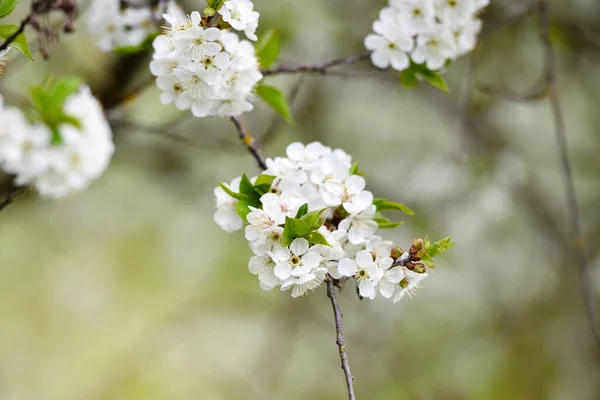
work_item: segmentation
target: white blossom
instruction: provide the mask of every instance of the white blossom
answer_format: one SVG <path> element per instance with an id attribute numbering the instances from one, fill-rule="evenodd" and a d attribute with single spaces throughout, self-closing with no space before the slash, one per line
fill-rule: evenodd
<path id="1" fill-rule="evenodd" d="M 339 225 L 340 229 L 345 229 L 348 233 L 348 238 L 349 242 L 356 245 L 364 243 L 377 231 L 378 225 L 374 219 L 376 208 L 373 204 L 357 214 L 353 214 L 341 221 Z"/>
<path id="2" fill-rule="evenodd" d="M 398 290 L 393 298 L 393 302 L 396 303 L 399 301 L 407 294 L 411 296 L 415 289 L 419 287 L 419 283 L 428 276 L 427 273 L 417 273 L 412 271 L 405 267 L 402 267 L 404 278 L 399 282 L 405 283 L 404 287 L 398 285 Z"/>
<path id="3" fill-rule="evenodd" d="M 297 238 L 290 244 L 289 248 L 279 246 L 275 248 L 273 252 L 269 252 L 269 254 L 277 264 L 274 270 L 275 274 L 278 278 L 286 280 L 291 276 L 300 277 L 311 273 L 313 269 L 318 268 L 322 257 L 315 251 L 309 249 L 309 244 L 307 240 L 302 238 Z"/>
<path id="4" fill-rule="evenodd" d="M 247 37 L 251 40 L 256 41 L 257 39 L 255 32 L 258 25 L 259 13 L 253 10 L 253 3 L 249 0 L 229 0 L 224 2 L 222 6 L 219 10 L 223 20 L 231 25 L 232 28 L 238 31 L 244 31 Z"/>
<path id="5" fill-rule="evenodd" d="M 376 289 L 377 285 L 383 276 L 383 272 L 374 261 L 372 255 L 366 250 L 362 250 L 357 253 L 355 260 L 348 258 L 340 260 L 338 268 L 341 274 L 348 277 L 356 277 L 359 287 L 359 292 L 361 296 L 373 299 L 376 295 Z"/>
<path id="6" fill-rule="evenodd" d="M 243 222 L 241 218 L 236 211 L 238 200 L 232 197 L 228 194 L 220 187 L 215 187 L 214 192 L 216 202 L 217 210 L 214 215 L 214 221 L 223 229 L 228 232 L 232 232 L 241 229 Z M 242 177 L 236 177 L 229 185 L 225 185 L 232 191 L 235 192 L 239 191 L 239 185 Z"/>

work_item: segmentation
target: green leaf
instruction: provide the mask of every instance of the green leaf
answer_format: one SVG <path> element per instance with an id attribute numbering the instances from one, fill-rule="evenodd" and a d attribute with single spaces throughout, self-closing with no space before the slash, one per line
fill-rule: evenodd
<path id="1" fill-rule="evenodd" d="M 240 201 L 245 200 L 243 201 L 248 200 L 247 197 L 239 193 L 237 193 L 228 188 L 226 185 L 220 182 L 217 184 L 230 196 Z"/>
<path id="2" fill-rule="evenodd" d="M 308 203 L 304 203 L 299 209 L 295 217 L 297 219 L 299 219 L 307 214 L 308 210 Z"/>
<path id="3" fill-rule="evenodd" d="M 215 10 L 217 10 L 221 7 L 222 3 L 226 0 L 208 0 L 207 2 L 209 7 Z"/>
<path id="4" fill-rule="evenodd" d="M 393 229 L 397 227 L 402 226 L 404 223 L 404 221 L 399 221 L 399 222 L 392 223 L 394 222 L 378 222 L 378 227 L 381 229 Z"/>
<path id="5" fill-rule="evenodd" d="M 217 10 L 213 9 L 215 8 L 210 7 L 206 7 L 204 10 L 204 16 L 207 17 L 211 17 L 215 15 L 217 11 Z"/>
<path id="6" fill-rule="evenodd" d="M 426 70 L 420 71 L 420 73 L 424 80 L 436 88 L 447 93 L 451 93 L 443 77 L 438 72 L 425 69 Z"/>
<path id="7" fill-rule="evenodd" d="M 260 199 L 260 195 L 254 188 L 254 186 L 249 179 L 246 174 L 243 174 L 240 183 L 240 194 L 241 194 L 247 198 L 255 200 L 255 201 Z"/>
<path id="8" fill-rule="evenodd" d="M 12 48 L 13 47 L 25 55 L 33 61 L 33 60 L 25 34 L 21 32 L 11 44 Z M 0 37 L 6 39 L 16 32 L 18 31 L 19 27 L 15 25 L 0 25 Z"/>
<path id="9" fill-rule="evenodd" d="M 309 225 L 305 222 L 299 219 L 289 218 L 291 217 L 286 217 L 286 221 L 284 227 L 284 229 L 281 240 L 281 245 L 284 247 L 288 247 L 292 242 L 295 238 L 303 237 L 309 233 L 310 233 L 310 229 Z"/>
<path id="10" fill-rule="evenodd" d="M 308 234 L 303 237 L 311 244 L 320 245 L 324 245 L 330 247 L 332 247 L 321 233 L 317 232 L 312 232 Z"/>
<path id="11" fill-rule="evenodd" d="M 280 36 L 278 31 L 272 29 L 265 33 L 261 37 L 256 44 L 255 48 L 255 52 L 256 56 L 259 60 L 260 68 L 268 68 L 272 66 L 278 58 L 280 50 Z"/>
<path id="12" fill-rule="evenodd" d="M 313 231 L 319 228 L 323 225 L 325 219 L 321 218 L 321 214 L 327 209 L 325 207 L 324 209 L 313 211 L 304 215 L 300 219 L 306 223 L 309 227 L 309 231 Z"/>
<path id="13" fill-rule="evenodd" d="M 401 72 L 400 75 L 401 84 L 405 87 L 410 89 L 414 88 L 418 85 L 418 81 L 419 82 L 414 70 L 409 67 Z"/>
<path id="14" fill-rule="evenodd" d="M 257 179 L 254 185 L 254 189 L 261 195 L 262 195 L 269 192 L 271 188 L 273 182 L 276 177 L 271 175 L 261 174 Z"/>
<path id="15" fill-rule="evenodd" d="M 289 123 L 293 123 L 291 111 L 286 98 L 280 90 L 274 87 L 265 85 L 258 85 L 256 89 L 258 95 Z"/>
<path id="16" fill-rule="evenodd" d="M 57 104 L 62 108 L 65 102 L 69 97 L 77 92 L 82 83 L 81 79 L 77 78 L 67 78 L 59 80 L 55 83 L 50 94 L 53 103 Z"/>
<path id="17" fill-rule="evenodd" d="M 54 122 L 55 126 L 59 126 L 61 124 L 67 124 L 72 125 L 78 128 L 79 129 L 81 129 L 81 122 L 76 118 L 66 114 L 63 113 L 56 117 L 56 118 Z"/>
<path id="18" fill-rule="evenodd" d="M 248 206 L 248 205 L 245 201 L 241 200 L 236 204 L 236 213 L 241 217 L 245 224 L 247 221 L 247 216 L 251 211 Z"/>
<path id="19" fill-rule="evenodd" d="M 414 211 L 409 208 L 401 203 L 391 202 L 384 198 L 377 198 L 379 199 L 374 199 L 373 203 L 376 207 L 377 211 L 390 210 L 395 210 L 400 211 L 408 215 L 414 215 Z"/>
<path id="20" fill-rule="evenodd" d="M 0 0 L 0 18 L 2 18 L 10 14 L 13 10 L 17 4 L 19 0 Z"/>
<path id="21" fill-rule="evenodd" d="M 360 172 L 359 167 L 357 162 L 354 162 L 350 170 L 350 175 L 355 175 L 364 176 L 364 173 Z"/>
<path id="22" fill-rule="evenodd" d="M 436 242 L 430 245 L 428 237 L 426 239 L 423 248 L 419 254 L 421 257 L 421 252 L 425 255 L 431 259 L 440 254 L 450 249 L 455 243 L 451 241 L 451 237 L 447 237 Z"/>

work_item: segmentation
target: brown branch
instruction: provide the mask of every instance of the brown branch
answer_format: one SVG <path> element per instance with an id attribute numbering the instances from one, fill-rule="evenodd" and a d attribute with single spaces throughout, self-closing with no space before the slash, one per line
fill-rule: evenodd
<path id="1" fill-rule="evenodd" d="M 255 141 L 241 121 L 238 117 L 231 117 L 231 120 L 234 124 L 239 134 L 240 139 L 246 146 L 249 151 L 253 156 L 257 162 L 258 166 L 263 170 L 267 169 L 266 161 Z"/>
<path id="2" fill-rule="evenodd" d="M 368 60 L 370 56 L 370 53 L 364 53 L 364 54 L 336 59 L 320 64 L 291 66 L 278 66 L 268 69 L 261 70 L 261 73 L 265 76 L 284 74 L 311 73 L 321 74 L 323 75 L 327 74 L 329 69 L 342 65 L 350 65 L 364 60 Z"/>
<path id="3" fill-rule="evenodd" d="M 0 211 L 4 210 L 8 205 L 12 204 L 17 197 L 24 193 L 25 193 L 28 188 L 27 186 L 21 186 L 23 187 L 18 187 L 12 190 L 2 202 L 0 202 Z"/>
<path id="4" fill-rule="evenodd" d="M 327 296 L 330 298 L 335 318 L 336 334 L 336 343 L 339 350 L 341 362 L 341 366 L 345 376 L 349 400 L 356 400 L 356 397 L 354 393 L 353 381 L 354 379 L 351 372 L 347 352 L 347 347 L 343 335 L 341 320 L 343 316 L 340 309 L 334 287 L 333 279 L 328 275 L 326 279 L 327 289 Z"/>
<path id="5" fill-rule="evenodd" d="M 576 256 L 580 277 L 580 283 L 585 305 L 586 315 L 596 344 L 600 347 L 600 333 L 598 329 L 596 302 L 591 280 L 589 264 L 584 241 L 578 198 L 576 193 L 572 169 L 568 151 L 566 127 L 564 117 L 557 90 L 557 75 L 556 58 L 549 34 L 550 26 L 548 11 L 548 4 L 546 0 L 537 0 L 537 5 L 539 20 L 540 37 L 544 51 L 545 65 L 545 72 L 549 90 L 548 95 L 552 112 L 558 150 L 565 187 L 565 193 L 571 236 L 571 246 Z"/>

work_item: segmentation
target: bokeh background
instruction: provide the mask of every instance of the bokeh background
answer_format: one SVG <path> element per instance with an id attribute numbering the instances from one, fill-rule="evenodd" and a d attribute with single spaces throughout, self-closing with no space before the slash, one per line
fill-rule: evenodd
<path id="1" fill-rule="evenodd" d="M 198 119 L 161 104 L 147 67 L 149 55 L 115 56 L 98 51 L 81 18 L 75 34 L 62 37 L 59 43 L 41 43 L 50 50 L 51 60 L 32 63 L 15 55 L 0 82 L 7 103 L 23 104 L 28 87 L 39 83 L 49 74 L 85 76 L 110 112 L 117 148 L 110 170 L 86 192 L 57 202 L 43 201 L 29 194 L 0 213 L 0 400 L 339 399 L 346 397 L 330 305 L 323 286 L 305 298 L 293 300 L 288 293 L 263 292 L 246 267 L 251 253 L 241 232 L 227 235 L 212 222 L 214 185 L 242 173 L 259 173 L 228 120 Z M 452 237 L 458 244 L 441 258 L 416 297 L 395 305 L 383 298 L 360 302 L 351 287 L 340 294 L 348 350 L 359 399 L 600 399 L 600 359 L 584 315 L 575 257 L 569 250 L 564 188 L 548 101 L 513 103 L 480 92 L 481 85 L 527 92 L 540 78 L 543 57 L 536 16 L 522 14 L 527 2 L 494 0 L 483 16 L 484 26 L 476 51 L 447 68 L 450 95 L 422 85 L 413 91 L 402 88 L 396 73 L 375 70 L 368 62 L 338 69 L 332 76 L 288 76 L 268 79 L 292 97 L 295 126 L 286 125 L 262 104 L 243 118 L 270 156 L 281 155 L 288 143 L 317 141 L 349 151 L 367 174 L 368 188 L 377 195 L 406 203 L 418 213 L 400 229 L 382 234 L 406 247 L 414 237 Z M 559 93 L 566 117 L 567 132 L 592 272 L 592 287 L 599 290 L 600 238 L 600 112 L 600 5 L 592 0 L 551 0 L 551 37 L 558 53 Z M 254 0 L 261 17 L 259 32 L 279 28 L 283 38 L 282 64 L 314 63 L 363 52 L 362 41 L 386 1 Z M 180 1 L 187 12 L 204 9 L 204 1 Z M 140 96 L 116 107 L 124 93 L 140 87 Z M 26 14 L 29 1 L 23 0 L 11 19 L 18 22 Z M 9 177 L 1 177 L 1 191 L 7 192 Z"/>

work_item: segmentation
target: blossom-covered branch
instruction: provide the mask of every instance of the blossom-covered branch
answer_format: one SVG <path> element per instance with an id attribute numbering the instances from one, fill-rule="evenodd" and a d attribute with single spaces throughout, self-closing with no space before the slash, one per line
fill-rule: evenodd
<path id="1" fill-rule="evenodd" d="M 354 64 L 361 61 L 368 60 L 370 57 L 370 52 L 359 55 L 346 57 L 331 60 L 325 63 L 309 65 L 287 66 L 277 66 L 272 68 L 260 70 L 264 76 L 283 74 L 312 73 L 325 74 L 332 68 L 343 65 L 347 65 Z"/>

